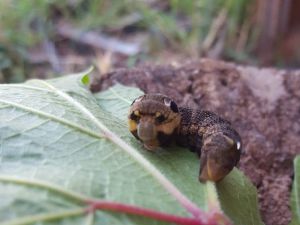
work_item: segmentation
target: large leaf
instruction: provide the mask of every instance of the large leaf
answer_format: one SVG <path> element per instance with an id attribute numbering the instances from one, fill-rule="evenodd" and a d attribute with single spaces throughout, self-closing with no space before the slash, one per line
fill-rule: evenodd
<path id="1" fill-rule="evenodd" d="M 300 155 L 296 157 L 294 161 L 294 172 L 295 176 L 294 177 L 293 187 L 291 199 L 291 205 L 293 216 L 292 220 L 290 224 L 291 225 L 299 225 L 300 223 Z"/>
<path id="2" fill-rule="evenodd" d="M 94 213 L 86 213 L 83 201 L 86 197 L 110 200 L 126 203 L 184 216 L 190 215 L 166 189 L 149 168 L 142 163 L 146 162 L 157 170 L 184 195 L 201 208 L 206 210 L 211 201 L 214 190 L 211 186 L 200 184 L 197 179 L 199 162 L 195 155 L 185 149 L 179 148 L 166 149 L 153 153 L 144 150 L 141 145 L 128 131 L 126 121 L 126 115 L 131 101 L 142 93 L 137 89 L 117 86 L 102 93 L 94 95 L 87 90 L 81 81 L 84 74 L 79 74 L 45 82 L 36 80 L 18 85 L 0 85 L 0 92 L 0 211 L 0 222 L 7 224 L 51 224 L 158 224 L 149 219 L 104 211 L 98 211 Z M 257 204 L 255 190 L 243 175 L 235 171 L 220 184 L 219 191 L 221 203 L 225 211 L 236 224 L 261 224 L 257 209 Z M 141 156 L 142 161 L 134 157 L 110 140 L 104 137 L 99 122 L 111 131 L 133 147 L 136 154 Z M 88 115 L 93 115 L 93 119 Z"/>

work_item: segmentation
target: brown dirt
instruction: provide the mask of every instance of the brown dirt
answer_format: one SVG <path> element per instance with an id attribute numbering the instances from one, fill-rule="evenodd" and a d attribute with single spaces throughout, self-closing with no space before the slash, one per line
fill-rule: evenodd
<path id="1" fill-rule="evenodd" d="M 94 91 L 105 89 L 118 82 L 127 85 L 139 87 L 146 93 L 163 93 L 173 98 L 180 104 L 214 111 L 231 121 L 242 137 L 244 148 L 239 167 L 252 181 L 258 190 L 261 214 L 264 222 L 268 225 L 287 225 L 292 215 L 289 208 L 289 201 L 293 172 L 292 161 L 296 154 L 300 154 L 300 144 L 299 140 L 300 128 L 300 71 L 289 71 L 269 69 L 257 69 L 253 67 L 243 67 L 218 61 L 203 59 L 204 60 L 186 62 L 180 65 L 176 64 L 164 66 L 149 66 L 131 69 L 119 69 L 103 76 L 100 81 L 96 81 L 92 87 Z"/>

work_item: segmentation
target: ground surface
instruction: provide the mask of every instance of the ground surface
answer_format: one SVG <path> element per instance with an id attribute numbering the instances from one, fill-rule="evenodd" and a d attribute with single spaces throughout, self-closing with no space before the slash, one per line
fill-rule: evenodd
<path id="1" fill-rule="evenodd" d="M 118 82 L 124 84 L 141 88 L 145 93 L 163 93 L 175 99 L 178 104 L 201 108 L 214 111 L 231 121 L 243 138 L 243 153 L 239 167 L 252 181 L 258 189 L 261 214 L 266 225 L 287 225 L 291 216 L 289 208 L 289 200 L 293 174 L 292 161 L 295 155 L 300 153 L 300 144 L 299 140 L 300 130 L 300 71 L 288 71 L 268 69 L 256 69 L 252 67 L 242 67 L 222 62 L 203 59 L 199 61 L 187 62 L 180 65 L 175 63 L 168 66 L 149 66 L 132 69 L 119 69 L 105 75 L 91 87 L 94 91 L 105 89 Z"/>

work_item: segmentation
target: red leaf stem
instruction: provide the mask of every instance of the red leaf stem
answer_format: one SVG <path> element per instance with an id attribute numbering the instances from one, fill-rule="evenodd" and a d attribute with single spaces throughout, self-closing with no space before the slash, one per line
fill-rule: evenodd
<path id="1" fill-rule="evenodd" d="M 157 211 L 136 206 L 126 204 L 107 201 L 97 200 L 90 200 L 86 203 L 91 207 L 89 207 L 88 212 L 92 212 L 96 210 L 106 210 L 119 212 L 146 217 L 162 221 L 175 223 L 181 225 L 211 225 L 216 224 L 216 221 L 212 221 L 208 223 L 202 221 L 195 218 L 183 217 Z"/>

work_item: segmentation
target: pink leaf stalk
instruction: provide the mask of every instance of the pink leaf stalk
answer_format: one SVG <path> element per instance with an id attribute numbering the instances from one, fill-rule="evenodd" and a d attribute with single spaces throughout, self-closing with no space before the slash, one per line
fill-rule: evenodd
<path id="1" fill-rule="evenodd" d="M 224 217 L 223 215 L 218 213 L 208 214 L 204 214 L 205 218 L 201 218 L 201 220 L 196 218 L 184 217 L 166 213 L 161 212 L 154 210 L 126 204 L 108 201 L 100 200 L 88 200 L 87 203 L 89 206 L 87 210 L 88 213 L 94 212 L 96 210 L 105 210 L 118 212 L 123 213 L 151 218 L 156 220 L 168 222 L 173 223 L 180 225 L 204 225 L 231 224 Z"/>

